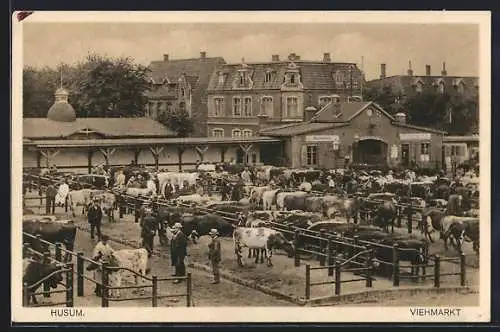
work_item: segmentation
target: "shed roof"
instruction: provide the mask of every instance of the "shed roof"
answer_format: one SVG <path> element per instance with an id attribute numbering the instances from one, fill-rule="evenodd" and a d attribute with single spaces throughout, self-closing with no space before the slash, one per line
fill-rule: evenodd
<path id="1" fill-rule="evenodd" d="M 298 135 L 323 130 L 340 127 L 347 125 L 343 123 L 322 123 L 307 122 L 298 124 L 286 126 L 271 127 L 260 131 L 262 134 L 277 137 L 281 136 L 286 137 Z"/>
<path id="2" fill-rule="evenodd" d="M 65 138 L 71 135 L 87 129 L 98 133 L 106 137 L 168 137 L 174 136 L 177 134 L 160 123 L 148 118 L 78 118 L 73 122 L 59 122 L 50 120 L 46 118 L 25 118 L 23 121 L 23 137 L 28 139 L 41 138 Z"/>

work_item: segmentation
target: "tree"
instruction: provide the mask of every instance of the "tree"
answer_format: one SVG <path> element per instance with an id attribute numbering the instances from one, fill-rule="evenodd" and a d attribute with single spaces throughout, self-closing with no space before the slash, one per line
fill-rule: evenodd
<path id="1" fill-rule="evenodd" d="M 158 121 L 170 129 L 176 132 L 178 137 L 186 137 L 192 134 L 194 130 L 194 122 L 186 110 L 180 108 L 176 108 L 169 112 L 165 112 L 160 114 Z"/>
<path id="2" fill-rule="evenodd" d="M 79 117 L 128 117 L 143 116 L 147 100 L 145 93 L 150 87 L 148 79 L 149 68 L 135 64 L 131 58 L 110 58 L 97 55 L 89 55 L 86 60 L 75 65 L 62 64 L 55 69 L 46 67 L 41 69 L 26 67 L 23 72 L 23 116 L 28 117 L 45 117 L 48 110 L 53 103 L 55 90 L 60 86 L 61 72 L 63 80 L 63 87 L 69 91 L 69 100 Z"/>
<path id="3" fill-rule="evenodd" d="M 381 88 L 368 88 L 364 89 L 363 94 L 363 99 L 367 101 L 372 101 L 376 103 L 389 113 L 393 115 L 401 111 L 403 99 L 403 95 L 399 92 L 394 92 L 390 85 L 386 85 Z"/>

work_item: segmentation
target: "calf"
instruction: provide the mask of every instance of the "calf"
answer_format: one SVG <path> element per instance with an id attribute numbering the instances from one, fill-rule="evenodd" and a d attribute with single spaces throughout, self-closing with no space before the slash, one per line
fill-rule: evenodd
<path id="1" fill-rule="evenodd" d="M 132 273 L 134 280 L 135 286 L 141 286 L 143 282 L 141 275 L 146 275 L 149 273 L 148 264 L 148 252 L 144 247 L 139 249 L 126 249 L 111 251 L 105 253 L 99 252 L 98 256 L 94 260 L 98 262 L 107 262 L 109 267 L 110 267 L 108 277 L 109 287 L 121 287 L 124 276 L 125 278 L 130 272 L 124 269 L 129 269 L 137 273 Z M 120 298 L 120 289 L 110 289 L 109 296 Z M 98 264 L 91 264 L 86 268 L 90 271 L 98 268 Z M 140 288 L 140 295 L 144 294 L 144 288 Z M 137 288 L 132 291 L 137 293 Z"/>
<path id="2" fill-rule="evenodd" d="M 33 260 L 27 258 L 23 260 L 23 283 L 27 284 L 28 288 L 28 303 L 25 305 L 29 305 L 32 301 L 34 305 L 38 304 L 35 294 L 36 292 L 44 282 L 40 282 L 45 279 L 50 288 L 56 289 L 63 280 L 62 274 L 57 272 L 62 268 L 54 263 L 43 263 L 39 261 Z"/>

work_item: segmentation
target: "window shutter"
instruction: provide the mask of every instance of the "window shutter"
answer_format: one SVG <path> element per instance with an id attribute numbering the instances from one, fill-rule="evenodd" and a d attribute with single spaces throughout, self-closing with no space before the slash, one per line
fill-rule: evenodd
<path id="1" fill-rule="evenodd" d="M 307 146 L 305 145 L 304 144 L 301 148 L 301 166 L 307 166 Z"/>

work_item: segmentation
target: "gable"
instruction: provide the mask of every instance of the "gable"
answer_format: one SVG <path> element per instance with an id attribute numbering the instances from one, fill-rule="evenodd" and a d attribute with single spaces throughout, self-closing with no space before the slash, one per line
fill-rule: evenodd
<path id="1" fill-rule="evenodd" d="M 350 125 L 356 127 L 363 127 L 382 128 L 386 128 L 392 125 L 393 118 L 387 113 L 380 108 L 375 105 L 376 104 L 371 103 L 357 113 L 352 116 L 350 121 Z"/>

